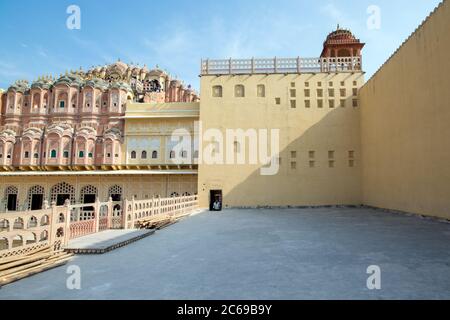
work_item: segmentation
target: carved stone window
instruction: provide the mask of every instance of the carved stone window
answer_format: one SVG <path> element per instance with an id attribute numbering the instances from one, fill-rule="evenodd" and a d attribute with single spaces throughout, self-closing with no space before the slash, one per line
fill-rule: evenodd
<path id="1" fill-rule="evenodd" d="M 80 203 L 85 203 L 85 199 L 87 195 L 95 196 L 96 199 L 98 195 L 98 190 L 95 186 L 89 185 L 82 187 L 80 194 Z"/>
<path id="2" fill-rule="evenodd" d="M 122 197 L 122 187 L 118 185 L 114 185 L 110 187 L 108 191 L 108 198 L 111 197 L 113 201 L 120 201 Z"/>
<path id="3" fill-rule="evenodd" d="M 58 205 L 63 205 L 66 199 L 69 199 L 72 204 L 76 203 L 75 202 L 75 190 L 73 186 L 64 182 L 62 182 L 55 185 L 51 188 L 51 202 L 55 201 Z"/>
<path id="4" fill-rule="evenodd" d="M 45 191 L 44 187 L 40 186 L 41 185 L 37 185 L 32 187 L 28 190 L 27 201 L 27 207 L 30 211 L 32 209 L 33 199 L 34 198 L 37 196 L 41 197 L 41 201 L 45 200 L 44 199 Z"/>

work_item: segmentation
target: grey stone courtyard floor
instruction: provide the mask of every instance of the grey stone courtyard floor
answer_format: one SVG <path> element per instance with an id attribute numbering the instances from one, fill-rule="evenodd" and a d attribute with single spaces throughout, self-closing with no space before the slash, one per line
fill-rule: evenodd
<path id="1" fill-rule="evenodd" d="M 322 208 L 318 209 L 227 210 L 221 213 L 204 213 L 191 217 L 139 241 L 103 255 L 77 256 L 68 265 L 48 271 L 1 288 L 0 299 L 450 299 L 450 224 L 416 217 L 392 214 L 365 208 Z M 366 270 L 369 265 L 378 265 L 381 269 L 381 290 L 368 290 L 366 286 L 367 275 Z M 81 290 L 70 290 L 66 289 L 67 269 L 71 264 L 81 267 Z"/>

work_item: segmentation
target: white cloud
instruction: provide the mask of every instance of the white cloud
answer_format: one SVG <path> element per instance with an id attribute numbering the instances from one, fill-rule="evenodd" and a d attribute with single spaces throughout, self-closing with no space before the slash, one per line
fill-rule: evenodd
<path id="1" fill-rule="evenodd" d="M 38 46 L 37 49 L 37 54 L 42 57 L 44 58 L 48 58 L 48 54 L 46 52 L 43 48 L 42 46 Z"/>

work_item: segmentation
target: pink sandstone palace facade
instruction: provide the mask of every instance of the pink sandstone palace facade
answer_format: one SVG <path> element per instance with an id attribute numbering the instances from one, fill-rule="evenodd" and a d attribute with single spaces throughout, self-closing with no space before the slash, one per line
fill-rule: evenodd
<path id="1" fill-rule="evenodd" d="M 146 68 L 133 67 L 121 62 L 85 72 L 80 71 L 68 73 L 56 79 L 49 77 L 43 77 L 29 85 L 26 81 L 18 81 L 9 88 L 2 98 L 0 124 L 0 166 L 2 170 L 10 170 L 14 168 L 26 169 L 41 168 L 65 168 L 73 166 L 96 167 L 119 165 L 124 163 L 121 150 L 124 126 L 124 121 L 120 118 L 124 115 L 127 102 L 195 102 L 199 98 L 190 88 L 186 88 L 177 80 L 173 80 L 163 71 L 156 69 L 151 71 Z"/>
<path id="2" fill-rule="evenodd" d="M 158 68 L 152 70 L 119 62 L 85 71 L 72 71 L 58 77 L 44 76 L 30 84 L 25 80 L 17 81 L 1 94 L 0 119 L 0 209 L 9 211 L 39 209 L 47 202 L 55 201 L 60 205 L 68 198 L 74 203 L 87 203 L 97 198 L 106 201 L 111 195 L 116 199 L 162 197 L 172 195 L 193 194 L 196 189 L 195 175 L 179 175 L 181 167 L 160 167 L 167 162 L 160 149 L 147 151 L 152 164 L 157 166 L 141 168 L 125 165 L 134 160 L 136 151 L 125 151 L 125 123 L 126 107 L 132 105 L 161 107 L 168 105 L 177 110 L 179 106 L 196 105 L 200 97 L 190 88 Z M 154 111 L 151 107 L 149 112 L 156 121 L 148 125 L 158 127 L 166 125 L 160 121 L 168 115 L 155 116 Z M 166 144 L 161 136 L 162 145 Z M 144 189 L 149 192 L 141 194 Z M 176 117 L 176 112 L 170 116 Z"/>

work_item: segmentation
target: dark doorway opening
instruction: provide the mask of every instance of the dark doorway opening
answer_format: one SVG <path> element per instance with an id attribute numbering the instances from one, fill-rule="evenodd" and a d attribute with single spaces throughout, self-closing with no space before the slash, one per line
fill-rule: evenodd
<path id="1" fill-rule="evenodd" d="M 85 194 L 83 199 L 83 203 L 88 204 L 90 204 L 95 203 L 96 199 L 96 195 L 94 194 Z"/>
<path id="2" fill-rule="evenodd" d="M 210 190 L 210 211 L 221 211 L 222 209 L 222 190 Z"/>
<path id="3" fill-rule="evenodd" d="M 112 201 L 116 202 L 117 201 L 121 201 L 121 194 L 111 194 Z"/>
<path id="4" fill-rule="evenodd" d="M 33 194 L 31 197 L 31 210 L 41 210 L 43 206 L 43 199 L 44 195 L 42 194 Z"/>
<path id="5" fill-rule="evenodd" d="M 56 204 L 58 206 L 62 206 L 64 205 L 66 200 L 69 199 L 70 201 L 70 194 L 59 194 L 57 195 Z"/>
<path id="6" fill-rule="evenodd" d="M 90 204 L 95 203 L 96 199 L 96 195 L 94 194 L 85 194 L 83 198 L 83 203 L 86 204 Z M 94 209 L 94 207 L 84 207 L 83 209 L 86 211 L 93 211 Z"/>
<path id="7" fill-rule="evenodd" d="M 10 211 L 16 211 L 17 209 L 17 194 L 8 194 L 7 203 L 7 210 Z"/>

